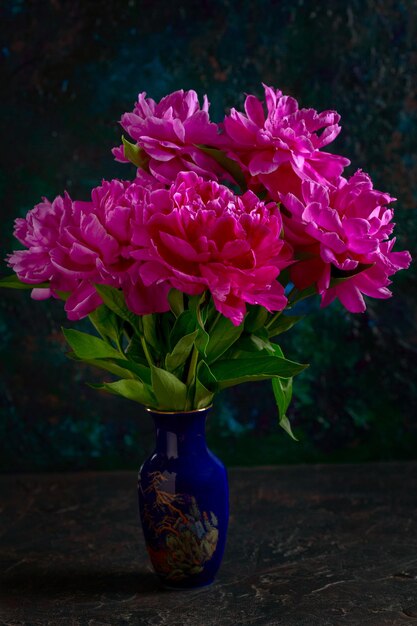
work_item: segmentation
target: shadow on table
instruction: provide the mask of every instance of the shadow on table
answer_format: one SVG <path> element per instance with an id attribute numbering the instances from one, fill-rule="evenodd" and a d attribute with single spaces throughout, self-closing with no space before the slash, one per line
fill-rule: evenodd
<path id="1" fill-rule="evenodd" d="M 0 574 L 0 596 L 34 596 L 47 598 L 72 595 L 76 595 L 78 599 L 90 599 L 94 597 L 100 598 L 107 596 L 124 598 L 134 595 L 149 594 L 160 592 L 162 588 L 155 574 L 150 571 L 143 570 L 138 572 L 120 571 L 110 571 L 92 567 L 66 568 L 52 565 L 48 568 L 32 563 L 27 565 L 22 564 Z"/>

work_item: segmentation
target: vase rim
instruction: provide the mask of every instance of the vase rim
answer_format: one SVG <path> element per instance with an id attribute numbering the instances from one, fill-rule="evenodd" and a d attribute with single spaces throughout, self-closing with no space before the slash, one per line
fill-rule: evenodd
<path id="1" fill-rule="evenodd" d="M 214 404 L 212 404 L 208 406 L 203 408 L 191 410 L 159 410 L 153 409 L 149 407 L 145 407 L 145 410 L 150 413 L 163 415 L 190 414 L 200 413 L 208 410 L 212 408 Z"/>

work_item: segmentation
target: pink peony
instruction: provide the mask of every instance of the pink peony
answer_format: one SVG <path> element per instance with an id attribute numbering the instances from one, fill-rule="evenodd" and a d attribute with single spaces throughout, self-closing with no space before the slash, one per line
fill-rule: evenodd
<path id="1" fill-rule="evenodd" d="M 131 253 L 135 259 L 141 260 L 140 271 L 144 284 L 151 286 L 167 280 L 172 286 L 190 295 L 198 294 L 207 289 L 211 292 L 216 308 L 236 325 L 241 323 L 245 315 L 246 303 L 259 304 L 271 311 L 284 310 L 287 301 L 283 288 L 276 280 L 280 270 L 289 264 L 289 248 L 280 237 L 282 222 L 276 203 L 264 204 L 250 191 L 241 196 L 236 196 L 226 187 L 212 181 L 207 182 L 193 172 L 184 172 L 179 174 L 175 182 L 169 190 L 158 190 L 151 193 L 143 215 L 144 221 L 136 225 L 133 236 L 133 242 L 138 248 Z"/>
<path id="2" fill-rule="evenodd" d="M 66 228 L 71 219 L 72 201 L 66 193 L 64 197 L 58 196 L 52 203 L 46 198 L 27 213 L 26 218 L 19 218 L 15 220 L 14 236 L 28 249 L 15 251 L 7 257 L 8 264 L 15 272 L 20 280 L 25 283 L 34 284 L 50 281 L 50 288 L 32 289 L 32 296 L 36 299 L 44 299 L 50 297 L 55 289 L 66 291 L 74 287 L 74 281 L 60 274 L 51 262 L 50 252 L 56 245 L 61 232 Z"/>
<path id="3" fill-rule="evenodd" d="M 283 204 L 291 216 L 284 216 L 284 226 L 286 238 L 294 247 L 296 257 L 303 259 L 291 267 L 291 279 L 300 290 L 315 283 L 322 298 L 322 306 L 327 306 L 337 297 L 350 312 L 363 312 L 366 307 L 362 294 L 376 298 L 387 298 L 392 295 L 388 287 L 391 283 L 389 277 L 398 271 L 409 266 L 411 259 L 409 252 L 392 252 L 395 239 L 389 239 L 394 227 L 392 222 L 393 211 L 384 206 L 394 200 L 387 194 L 373 189 L 372 180 L 364 173 L 359 171 L 349 179 L 340 178 L 336 187 L 329 188 L 305 180 L 302 185 L 302 201 L 291 193 L 283 197 Z"/>
<path id="4" fill-rule="evenodd" d="M 71 294 L 66 303 L 66 308 L 69 319 L 78 319 L 87 315 L 102 303 L 94 284 L 104 284 L 122 288 L 125 293 L 127 304 L 137 314 L 147 314 L 168 310 L 167 293 L 170 287 L 161 285 L 151 290 L 144 287 L 137 269 L 137 264 L 130 255 L 132 234 L 131 225 L 134 218 L 137 220 L 136 212 L 146 203 L 149 192 L 143 185 L 123 181 L 113 180 L 111 182 L 103 181 L 102 185 L 92 191 L 91 202 L 74 201 L 71 222 L 60 236 L 58 245 L 51 252 L 52 263 L 62 274 L 80 281 L 79 288 Z M 140 181 L 151 184 L 151 180 L 144 180 L 142 176 Z"/>
<path id="5" fill-rule="evenodd" d="M 171 184 L 180 171 L 191 170 L 206 178 L 216 179 L 221 170 L 215 161 L 195 146 L 205 144 L 216 146 L 218 141 L 218 126 L 210 121 L 208 113 L 209 103 L 205 95 L 201 110 L 196 92 L 180 90 L 166 96 L 158 103 L 147 97 L 145 92 L 140 93 L 133 112 L 124 114 L 121 119 L 121 125 L 144 151 L 149 158 L 149 170 L 158 180 L 165 184 Z M 122 145 L 112 151 L 118 161 L 126 162 Z"/>
<path id="6" fill-rule="evenodd" d="M 95 288 L 95 284 L 106 284 L 123 289 L 128 306 L 139 315 L 163 311 L 169 308 L 167 297 L 169 284 L 155 286 L 149 289 L 143 285 L 138 268 L 139 263 L 130 256 L 133 220 L 137 224 L 151 189 L 160 187 L 159 183 L 146 173 L 140 173 L 135 182 L 131 183 L 114 180 L 103 184 L 92 191 L 91 202 L 72 201 L 68 195 L 56 198 L 52 203 L 45 200 L 28 213 L 25 219 L 16 220 L 15 235 L 27 249 L 12 253 L 8 258 L 8 262 L 23 282 L 35 284 L 49 280 L 50 289 L 33 289 L 33 297 L 40 299 L 55 295 L 60 291 L 69 292 L 65 307 L 69 319 L 74 320 L 84 317 L 101 305 L 102 301 Z"/>
<path id="7" fill-rule="evenodd" d="M 261 101 L 252 95 L 247 96 L 245 103 L 246 115 L 237 111 L 233 108 L 224 121 L 224 128 L 228 141 L 228 155 L 239 162 L 244 171 L 250 176 L 249 186 L 253 188 L 259 183 L 265 186 L 277 201 L 280 193 L 295 192 L 299 189 L 301 180 L 311 180 L 325 184 L 338 177 L 349 163 L 347 158 L 320 151 L 336 138 L 341 129 L 338 123 L 341 117 L 334 111 L 326 111 L 319 113 L 313 109 L 299 109 L 297 101 L 291 97 L 282 95 L 281 91 L 264 85 L 266 106 L 266 116 Z"/>

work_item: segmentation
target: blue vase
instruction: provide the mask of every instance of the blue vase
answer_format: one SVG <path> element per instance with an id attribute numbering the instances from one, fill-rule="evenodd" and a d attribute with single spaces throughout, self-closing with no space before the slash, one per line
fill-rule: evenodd
<path id="1" fill-rule="evenodd" d="M 149 410 L 156 426 L 156 448 L 152 455 L 145 461 L 140 470 L 138 488 L 140 515 L 147 549 L 154 569 L 165 587 L 190 588 L 204 586 L 212 583 L 221 562 L 225 546 L 229 513 L 227 472 L 221 461 L 207 448 L 205 436 L 205 424 L 210 408 L 187 412 L 160 412 Z"/>

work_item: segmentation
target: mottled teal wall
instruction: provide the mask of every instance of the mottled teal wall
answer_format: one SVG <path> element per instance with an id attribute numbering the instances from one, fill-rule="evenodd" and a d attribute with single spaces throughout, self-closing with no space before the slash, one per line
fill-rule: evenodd
<path id="1" fill-rule="evenodd" d="M 417 135 L 417 13 L 414 1 L 400 2 L 385 0 L 266 1 L 224 0 L 176 2 L 108 0 L 99 3 L 87 0 L 13 1 L 3 3 L 1 19 L 1 119 L 3 123 L 0 184 L 2 225 L 0 241 L 2 259 L 13 247 L 12 224 L 45 195 L 51 198 L 67 189 L 73 197 L 82 198 L 105 177 L 126 176 L 126 169 L 113 161 L 110 150 L 121 134 L 115 120 L 133 105 L 137 92 L 145 90 L 156 99 L 177 88 L 193 88 L 210 96 L 213 119 L 220 120 L 226 107 L 242 103 L 244 91 L 260 94 L 262 81 L 293 95 L 305 106 L 337 109 L 342 115 L 343 131 L 333 148 L 352 159 L 351 171 L 361 166 L 372 175 L 378 187 L 396 196 L 399 243 L 416 255 Z M 320 313 L 315 305 L 306 323 L 284 339 L 288 355 L 312 365 L 296 382 L 292 418 L 301 441 L 297 445 L 277 429 L 272 398 L 267 383 L 238 388 L 220 397 L 208 430 L 212 446 L 227 463 L 242 464 L 326 460 L 417 458 L 417 343 L 416 268 L 395 278 L 393 300 L 370 303 L 367 314 L 353 317 L 336 306 Z M 152 446 L 152 425 L 139 406 L 115 397 L 101 396 L 84 385 L 99 378 L 94 371 L 67 361 L 60 326 L 68 325 L 58 302 L 33 303 L 25 292 L 0 293 L 0 469 L 22 470 L 137 467 Z"/>

